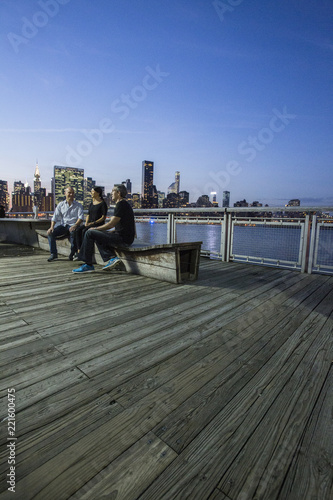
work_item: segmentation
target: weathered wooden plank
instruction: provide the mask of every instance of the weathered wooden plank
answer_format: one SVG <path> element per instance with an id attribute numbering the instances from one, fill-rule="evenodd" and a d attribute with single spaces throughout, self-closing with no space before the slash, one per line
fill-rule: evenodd
<path id="1" fill-rule="evenodd" d="M 18 469 L 20 473 L 16 494 L 41 498 L 67 498 L 75 494 L 90 481 L 89 487 L 98 488 L 97 477 L 103 485 L 103 470 L 112 473 L 112 465 L 122 471 L 131 466 L 130 449 L 147 456 L 138 443 L 149 432 L 162 427 L 165 421 L 175 424 L 178 413 L 179 435 L 185 437 L 184 447 L 177 448 L 181 453 L 164 471 L 156 472 L 153 458 L 147 470 L 151 477 L 138 476 L 139 483 L 149 488 L 139 496 L 155 491 L 157 498 L 177 498 L 178 486 L 181 498 L 219 498 L 218 482 L 231 470 L 249 470 L 239 476 L 243 484 L 262 467 L 264 472 L 258 491 L 263 487 L 265 478 L 273 477 L 271 493 L 287 476 L 286 485 L 295 492 L 301 477 L 303 441 L 308 434 L 309 455 L 315 468 L 327 455 L 313 445 L 316 434 L 324 441 L 328 410 L 318 410 L 324 389 L 320 385 L 328 358 L 328 347 L 315 342 L 329 325 L 328 318 L 332 311 L 332 277 L 300 274 L 292 271 L 202 260 L 198 282 L 181 287 L 119 272 L 106 273 L 102 271 L 78 277 L 70 272 L 77 264 L 64 260 L 49 265 L 44 255 L 8 259 L 8 265 L 0 264 L 7 285 L 0 290 L 0 315 L 13 321 L 12 329 L 0 331 L 0 345 L 11 354 L 7 366 L 5 353 L 0 359 L 6 371 L 13 354 L 17 363 L 22 361 L 24 369 L 10 380 L 17 388 Z M 250 453 L 241 454 L 242 450 L 254 448 L 256 428 L 261 429 L 268 442 L 259 444 L 263 455 L 253 467 Z M 35 356 L 40 360 L 48 343 L 59 350 L 59 361 L 49 359 L 35 367 L 29 365 Z M 89 311 L 90 295 L 98 302 L 103 299 L 103 292 L 111 306 L 97 306 L 98 320 Z M 97 362 L 89 380 L 79 370 L 80 360 Z M 327 460 L 323 491 L 329 492 L 330 472 Z M 308 384 L 321 392 L 307 398 Z M 194 312 L 198 312 L 198 321 L 185 330 Z M 292 449 L 295 457 L 289 476 L 283 471 L 291 462 Z M 286 394 L 297 411 L 288 414 Z M 83 378 L 67 377 L 71 369 L 77 370 Z M 126 477 L 119 481 L 119 491 L 126 491 Z M 112 364 L 98 358 L 102 355 L 115 357 Z M 290 443 L 290 456 L 278 455 Z M 105 406 L 99 410 L 94 405 L 100 398 Z M 4 462 L 1 471 L 6 472 L 6 454 L 0 455 Z M 63 298 L 64 317 L 60 317 L 59 310 Z M 273 421 L 275 436 L 269 439 Z M 74 292 L 67 304 L 68 289 Z M 175 473 L 176 490 L 170 478 Z M 239 497 L 246 495 L 247 491 L 241 488 Z M 115 413 L 108 414 L 108 402 Z M 170 434 L 167 445 L 177 436 Z M 322 477 L 315 469 L 312 477 Z M 43 338 L 39 351 L 37 338 Z M 296 427 L 296 436 L 289 434 Z M 205 323 L 199 321 L 205 313 Z M 302 415 L 305 407 L 308 418 Z"/>
<path id="2" fill-rule="evenodd" d="M 82 372 L 75 367 L 72 368 L 62 370 L 53 374 L 50 370 L 50 374 L 46 371 L 44 376 L 40 379 L 30 381 L 28 380 L 21 384 L 15 382 L 15 375 L 12 375 L 4 379 L 1 386 L 4 387 L 2 394 L 7 396 L 7 387 L 14 387 L 17 395 L 18 395 L 15 405 L 18 412 L 25 407 L 31 405 L 37 401 L 41 400 L 54 393 L 59 391 L 63 388 L 72 386 L 87 378 Z M 13 383 L 6 383 L 7 380 Z"/>
<path id="3" fill-rule="evenodd" d="M 208 497 L 207 491 L 215 487 L 220 476 L 227 471 L 266 414 L 283 389 L 287 392 L 286 403 L 293 393 L 296 408 L 296 401 L 302 394 L 307 397 L 306 388 L 310 380 L 312 385 L 318 374 L 318 366 L 321 373 L 327 371 L 330 361 L 323 347 L 323 340 L 320 336 L 313 342 L 312 331 L 305 326 L 299 329 L 270 360 L 266 365 L 266 369 L 259 372 L 244 389 L 237 393 L 233 399 L 205 428 L 140 498 L 140 500 L 169 498 L 178 499 L 197 497 L 203 500 Z M 260 479 L 255 483 L 249 482 L 241 492 L 249 494 L 248 486 L 255 490 Z M 275 429 L 266 424 L 265 429 L 268 434 Z M 250 478 L 252 469 L 250 464 L 254 465 L 251 460 L 247 469 Z M 287 444 L 293 428 L 288 428 Z M 277 473 L 274 483 L 275 487 L 279 477 Z M 274 495 L 262 498 L 275 499 Z M 277 370 L 267 369 L 274 365 Z M 313 344 L 313 349 L 308 348 Z M 298 370 L 297 375 L 292 375 Z M 287 466 L 285 461 L 282 466 Z M 306 404 L 303 399 L 302 404 Z"/>
<path id="4" fill-rule="evenodd" d="M 219 490 L 218 489 L 214 489 L 213 493 L 208 497 L 209 499 L 210 500 L 232 500 L 232 499 L 223 493 Z M 244 499 L 245 500 L 245 496 Z"/>
<path id="5" fill-rule="evenodd" d="M 232 497 L 237 497 L 243 491 L 263 499 L 269 499 L 277 498 L 281 484 L 281 480 L 287 472 L 302 434 L 316 401 L 330 366 L 332 349 L 332 339 L 327 330 L 322 331 L 325 320 L 322 315 L 317 315 L 306 327 L 315 339 L 312 348 L 307 351 L 292 376 L 283 389 L 271 402 L 271 406 L 265 416 L 239 453 L 235 462 L 231 466 L 219 484 L 219 488 Z M 333 474 L 331 470 L 330 482 L 333 478 Z"/>
<path id="6" fill-rule="evenodd" d="M 0 325 L 0 334 L 4 334 L 3 333 L 7 334 L 8 331 L 12 329 L 16 329 L 18 327 L 27 325 L 25 321 L 21 319 L 18 319 L 16 315 L 11 316 L 13 317 L 7 315 L 6 320 L 1 324 Z"/>
<path id="7" fill-rule="evenodd" d="M 2 377 L 8 376 L 11 373 L 17 373 L 30 367 L 37 366 L 42 362 L 57 358 L 62 357 L 61 353 L 52 345 L 52 343 L 39 337 L 35 340 L 18 345 L 13 345 L 7 344 L 4 346 L 0 346 L 0 364 Z"/>
<path id="8" fill-rule="evenodd" d="M 51 312 L 60 308 L 65 309 L 74 304 L 83 307 L 85 303 L 90 303 L 90 311 L 92 308 L 91 299 L 92 295 L 97 298 L 94 307 L 103 307 L 106 309 L 115 303 L 120 302 L 120 298 L 116 296 L 119 289 L 118 282 L 112 282 L 110 288 L 106 287 L 105 280 L 94 282 L 92 287 L 92 282 L 84 282 L 80 285 L 72 287 L 70 296 L 68 296 L 68 282 L 66 286 L 60 287 L 56 290 L 50 286 L 44 292 L 39 295 L 34 295 L 36 302 L 25 297 L 16 299 L 7 299 L 7 303 L 12 305 L 18 315 L 25 313 L 25 318 L 38 315 L 40 311 L 48 308 Z M 129 287 L 123 292 L 124 298 L 131 297 L 135 298 L 135 292 L 141 290 L 145 292 L 146 289 L 155 290 L 159 290 L 158 286 L 155 287 L 148 284 L 143 284 L 139 282 L 128 281 L 122 281 L 122 287 Z M 142 300 L 139 295 L 136 295 L 137 300 Z M 89 293 L 85 288 L 90 289 Z M 66 295 L 66 301 L 63 300 Z"/>
<path id="9" fill-rule="evenodd" d="M 226 313 L 231 310 L 233 319 L 246 311 L 251 310 L 256 304 L 244 305 L 246 298 L 235 306 L 235 300 L 232 295 L 228 300 L 224 299 L 222 302 L 218 299 L 210 302 L 208 308 L 206 303 L 196 307 L 194 311 L 191 309 L 180 314 L 183 322 L 181 343 L 184 345 L 185 334 L 189 336 L 187 342 L 193 342 L 193 338 L 197 338 L 197 332 L 193 336 L 192 331 L 200 331 L 199 335 L 202 338 L 210 334 L 214 328 L 219 327 L 226 318 L 230 319 Z M 160 332 L 146 338 L 144 342 L 135 342 L 127 347 L 120 349 L 113 355 L 108 353 L 101 356 L 96 357 L 90 361 L 83 363 L 79 365 L 80 369 L 89 376 L 94 376 L 107 368 L 123 355 L 133 357 L 138 354 L 142 350 L 149 351 L 154 349 L 160 344 L 165 346 L 171 342 L 177 341 L 179 336 L 180 320 L 177 316 L 177 321 L 169 328 L 164 328 L 162 337 Z M 274 286 L 272 282 L 262 287 L 265 288 Z M 235 308 L 238 308 L 238 312 L 235 312 Z M 220 318 L 223 314 L 223 319 Z"/>
<path id="10" fill-rule="evenodd" d="M 244 329 L 239 336 L 231 334 L 228 343 L 223 345 L 215 354 L 221 351 L 221 358 L 216 366 L 211 367 L 207 360 L 213 378 L 163 420 L 153 431 L 179 453 L 187 447 L 191 442 L 220 411 L 222 407 L 228 404 L 237 393 L 257 374 L 289 337 L 291 329 L 285 328 L 289 321 L 290 310 L 283 309 L 272 321 L 272 329 L 266 324 L 262 329 L 260 319 L 255 323 Z M 293 327 L 302 322 L 299 315 Z M 119 401 L 124 404 L 121 397 Z M 276 335 L 280 330 L 280 336 Z"/>
<path id="11" fill-rule="evenodd" d="M 333 370 L 331 366 L 326 379 L 314 408 L 314 410 L 307 424 L 303 435 L 299 443 L 291 465 L 284 480 L 277 498 L 281 500 L 288 498 L 295 500 L 301 500 L 309 498 L 317 498 L 321 500 L 331 500 L 333 496 L 333 473 L 332 468 L 333 446 L 333 427 L 332 410 L 333 388 Z"/>
<path id="12" fill-rule="evenodd" d="M 94 498 L 117 498 L 117 500 L 136 500 L 138 497 L 149 485 L 172 461 L 178 455 L 162 441 L 157 438 L 153 433 L 149 432 L 92 479 L 69 498 L 72 500 L 86 500 Z"/>
<path id="13" fill-rule="evenodd" d="M 226 404 L 233 393 L 232 389 L 239 379 L 240 384 L 238 390 L 248 381 L 284 342 L 293 332 L 304 321 L 311 311 L 304 305 L 300 309 L 297 317 L 292 316 L 290 308 L 278 309 L 276 299 L 274 303 L 265 302 L 257 311 L 253 311 L 253 318 L 259 318 L 252 326 L 247 317 L 245 322 L 241 321 L 239 326 L 234 328 L 232 323 L 228 325 L 228 331 L 224 334 L 229 336 L 227 347 L 229 352 L 241 350 L 241 360 L 234 376 L 235 369 L 231 363 L 227 369 L 221 370 L 221 374 L 215 378 L 200 391 L 173 412 L 162 424 L 161 428 L 153 430 L 178 452 L 185 448 L 195 436 L 218 412 L 222 404 Z M 326 295 L 328 291 L 323 291 L 322 295 L 317 293 L 316 300 L 319 308 L 323 308 L 322 298 L 325 297 L 327 309 L 331 309 L 332 298 L 330 294 Z M 264 334 L 264 343 L 260 340 L 257 345 L 255 341 L 256 337 L 260 338 Z M 119 400 L 124 404 L 123 398 Z"/>
<path id="14" fill-rule="evenodd" d="M 41 425 L 33 431 L 19 437 L 19 448 L 16 460 L 17 468 L 20 472 L 20 479 L 31 473 L 35 469 L 54 457 L 68 447 L 81 439 L 93 430 L 111 419 L 122 411 L 121 406 L 115 402 L 111 401 L 109 395 L 104 395 L 83 404 L 75 410 L 69 412 L 46 425 Z M 5 449 L 0 455 L 0 481 L 5 479 L 7 464 L 7 457 L 8 453 Z M 19 412 L 18 420 L 24 417 Z M 41 410 L 34 415 L 40 416 Z M 45 406 L 43 412 L 48 411 Z"/>
<path id="15" fill-rule="evenodd" d="M 93 431 L 76 442 L 17 482 L 16 487 L 18 493 L 29 492 L 29 498 L 48 500 L 66 498 L 73 494 L 88 481 L 91 479 L 148 432 L 161 413 L 159 405 L 153 402 L 153 406 L 156 410 L 153 414 L 150 406 L 146 404 L 126 410 L 100 426 L 96 427 Z"/>

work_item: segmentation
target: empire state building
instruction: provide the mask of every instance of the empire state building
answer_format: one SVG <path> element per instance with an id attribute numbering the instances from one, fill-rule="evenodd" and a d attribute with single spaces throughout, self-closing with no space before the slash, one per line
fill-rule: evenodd
<path id="1" fill-rule="evenodd" d="M 40 174 L 38 164 L 37 162 L 36 165 L 34 177 L 34 195 L 40 202 L 41 192 L 41 185 Z"/>

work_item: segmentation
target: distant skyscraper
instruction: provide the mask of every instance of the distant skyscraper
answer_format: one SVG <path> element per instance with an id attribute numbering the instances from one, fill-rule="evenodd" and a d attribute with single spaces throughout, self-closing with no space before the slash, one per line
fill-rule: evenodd
<path id="1" fill-rule="evenodd" d="M 127 190 L 127 197 L 129 200 L 132 196 L 132 184 L 130 180 L 131 179 L 126 179 L 126 181 L 123 181 L 122 184 L 125 185 L 125 186 Z"/>
<path id="2" fill-rule="evenodd" d="M 41 206 L 42 199 L 43 195 L 46 196 L 46 190 L 45 190 L 43 191 L 41 187 L 40 173 L 37 161 L 36 164 L 34 178 L 34 187 L 33 191 L 34 197 L 34 205 Z M 44 191 L 45 191 L 45 195 L 44 192 Z"/>
<path id="3" fill-rule="evenodd" d="M 182 207 L 186 207 L 189 203 L 189 192 L 185 191 L 180 191 L 179 194 L 179 205 Z"/>
<path id="4" fill-rule="evenodd" d="M 65 196 L 64 192 L 66 187 L 70 186 L 74 188 L 75 194 L 75 200 L 83 204 L 84 202 L 84 169 L 70 167 L 54 166 L 54 174 L 53 185 L 54 201 L 55 207 L 60 201 L 64 200 Z"/>
<path id="5" fill-rule="evenodd" d="M 39 208 L 41 212 L 49 212 L 54 210 L 53 198 L 53 194 L 51 193 L 50 192 L 47 196 L 46 194 L 46 190 L 45 189 L 45 194 L 43 197 L 42 195 L 41 204 Z M 43 187 L 42 190 L 44 189 Z"/>
<path id="6" fill-rule="evenodd" d="M 84 179 L 84 201 L 83 205 L 84 209 L 88 209 L 92 199 L 91 196 L 91 191 L 96 185 L 96 181 L 91 178 L 92 177 L 88 177 Z"/>
<path id="7" fill-rule="evenodd" d="M 132 196 L 132 204 L 133 208 L 140 208 L 141 204 L 140 195 L 140 193 L 133 193 Z"/>
<path id="8" fill-rule="evenodd" d="M 218 207 L 217 197 L 217 193 L 215 192 L 211 192 L 212 206 L 214 207 Z"/>
<path id="9" fill-rule="evenodd" d="M 230 205 L 230 192 L 228 191 L 223 191 L 223 202 L 222 204 L 223 208 L 228 208 Z"/>
<path id="10" fill-rule="evenodd" d="M 19 193 L 23 193 L 25 192 L 25 188 L 23 183 L 20 181 L 14 181 L 13 190 L 14 194 Z"/>
<path id="11" fill-rule="evenodd" d="M 39 170 L 38 163 L 36 163 L 34 178 L 34 195 L 38 197 L 41 187 L 40 173 Z"/>
<path id="12" fill-rule="evenodd" d="M 179 206 L 179 195 L 176 194 L 178 193 L 172 192 L 170 193 L 168 193 L 166 198 L 164 201 L 163 206 L 166 208 L 178 208 Z"/>
<path id="13" fill-rule="evenodd" d="M 211 206 L 212 205 L 209 199 L 209 196 L 207 195 L 201 195 L 198 199 L 196 203 L 196 206 L 199 207 L 207 207 L 207 208 Z"/>
<path id="14" fill-rule="evenodd" d="M 179 194 L 180 182 L 180 173 L 181 172 L 177 171 L 175 173 L 175 179 L 177 194 Z"/>
<path id="15" fill-rule="evenodd" d="M 128 203 L 132 206 L 133 206 L 132 193 L 132 184 L 130 180 L 131 179 L 126 179 L 126 181 L 122 181 L 122 184 L 126 187 L 127 193 L 126 200 L 127 198 Z"/>
<path id="16" fill-rule="evenodd" d="M 6 181 L 0 180 L 0 205 L 4 207 L 5 207 L 5 211 L 8 211 L 9 207 L 9 201 L 8 182 Z"/>
<path id="17" fill-rule="evenodd" d="M 168 188 L 168 194 L 174 193 L 178 195 L 179 194 L 180 180 L 180 173 L 181 172 L 177 171 L 175 173 L 175 182 L 172 183 Z"/>
<path id="18" fill-rule="evenodd" d="M 142 208 L 154 208 L 154 186 L 153 181 L 154 167 L 154 163 L 150 161 L 142 161 L 142 191 L 141 204 Z"/>
<path id="19" fill-rule="evenodd" d="M 14 191 L 12 194 L 12 208 L 13 212 L 32 212 L 32 208 L 34 203 L 34 199 L 31 193 L 31 189 L 27 182 L 24 186 L 21 181 L 14 181 Z"/>
<path id="20" fill-rule="evenodd" d="M 165 193 L 160 191 L 157 192 L 158 200 L 158 208 L 163 208 L 163 204 L 165 197 Z"/>

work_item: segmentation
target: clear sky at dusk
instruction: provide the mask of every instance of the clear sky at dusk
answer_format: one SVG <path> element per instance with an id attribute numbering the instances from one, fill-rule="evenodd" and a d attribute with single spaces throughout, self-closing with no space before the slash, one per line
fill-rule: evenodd
<path id="1" fill-rule="evenodd" d="M 191 201 L 196 201 L 199 195 L 217 191 L 220 205 L 223 190 L 231 191 L 231 203 L 244 198 L 249 202 L 256 200 L 273 205 L 282 205 L 292 198 L 300 198 L 303 205 L 333 205 L 333 98 L 333 0 L 167 0 L 0 0 L 0 87 L 0 179 L 9 181 L 11 190 L 14 179 L 31 183 L 37 158 L 43 187 L 49 189 L 54 165 L 81 167 L 109 192 L 114 184 L 130 178 L 135 192 L 141 191 L 141 164 L 144 159 L 155 162 L 154 182 L 158 190 L 165 191 L 173 181 L 176 169 L 181 173 L 180 189 L 189 191 Z"/>

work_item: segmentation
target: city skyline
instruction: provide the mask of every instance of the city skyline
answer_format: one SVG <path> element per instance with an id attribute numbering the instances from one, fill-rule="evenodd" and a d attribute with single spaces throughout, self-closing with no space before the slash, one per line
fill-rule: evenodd
<path id="1" fill-rule="evenodd" d="M 181 188 L 189 192 L 191 203 L 203 194 L 215 192 L 220 206 L 224 190 L 230 191 L 232 202 L 243 199 L 259 200 L 272 206 L 281 206 L 290 199 L 300 198 L 303 205 L 333 205 L 331 187 L 333 183 L 332 108 L 333 45 L 331 24 L 333 4 L 327 0 L 296 2 L 225 1 L 172 0 L 168 3 L 148 0 L 143 3 L 72 0 L 5 1 L 1 2 L 1 127 L 0 179 L 7 180 L 11 190 L 14 180 L 31 181 L 31 169 L 37 156 L 41 171 L 42 184 L 49 192 L 54 164 L 82 169 L 110 192 L 114 183 L 130 178 L 135 192 L 141 192 L 141 160 L 150 157 L 155 165 L 154 183 L 158 190 L 166 191 L 177 171 L 181 172 Z"/>
<path id="2" fill-rule="evenodd" d="M 53 179 L 54 179 L 55 192 L 52 191 L 52 178 L 50 181 L 50 189 L 45 188 L 45 184 L 41 180 L 40 170 L 37 162 L 34 168 L 33 182 L 30 184 L 27 180 L 23 183 L 21 179 L 15 179 L 12 189 L 8 188 L 9 198 L 9 207 L 12 203 L 12 196 L 16 190 L 15 184 L 28 187 L 32 193 L 36 194 L 34 187 L 37 185 L 36 180 L 41 189 L 46 193 L 53 196 L 54 201 L 57 203 L 64 198 L 64 194 L 57 187 L 57 180 L 58 174 L 56 172 L 62 170 L 76 170 L 81 171 L 82 181 L 91 181 L 92 179 L 88 174 L 84 173 L 84 169 L 72 167 L 54 165 L 53 169 L 54 173 Z M 143 199 L 142 195 L 147 188 L 145 185 L 145 171 L 148 167 L 150 170 L 149 174 L 151 187 L 150 188 L 152 193 L 153 189 L 154 162 L 145 160 L 141 162 L 142 176 L 141 186 L 136 190 L 132 191 L 132 183 L 130 179 L 121 182 L 127 186 L 130 184 L 132 194 L 138 195 Z M 216 192 L 202 193 L 197 199 L 207 195 L 211 202 L 215 201 L 219 207 L 231 206 L 242 201 L 246 201 L 247 197 L 239 197 L 237 200 L 232 198 L 230 191 L 226 191 L 221 192 L 222 198 L 218 201 Z M 180 191 L 180 171 L 175 171 L 175 181 L 166 189 L 160 189 L 156 186 L 157 193 L 164 193 L 165 197 L 172 187 L 177 184 L 177 192 L 186 192 L 186 188 Z M 77 180 L 70 182 L 70 173 L 67 179 L 62 179 L 61 185 L 71 185 L 75 188 Z M 248 201 L 249 206 L 253 203 L 263 203 L 258 198 Z M 75 198 L 83 203 L 83 192 Z M 111 194 L 112 186 L 109 193 L 105 189 L 105 196 Z M 102 185 L 93 180 L 93 186 Z M 286 197 L 281 205 L 282 206 L 288 202 Z M 153 195 L 149 195 L 150 203 L 152 203 Z M 0 179 L 0 182 L 9 182 L 5 179 Z M 90 189 L 88 189 L 88 197 L 90 197 Z M 225 204 L 226 196 L 228 201 Z M 305 206 L 302 202 L 300 206 Z M 36 178 L 36 171 L 38 173 Z M 196 200 L 191 203 L 195 203 Z"/>

